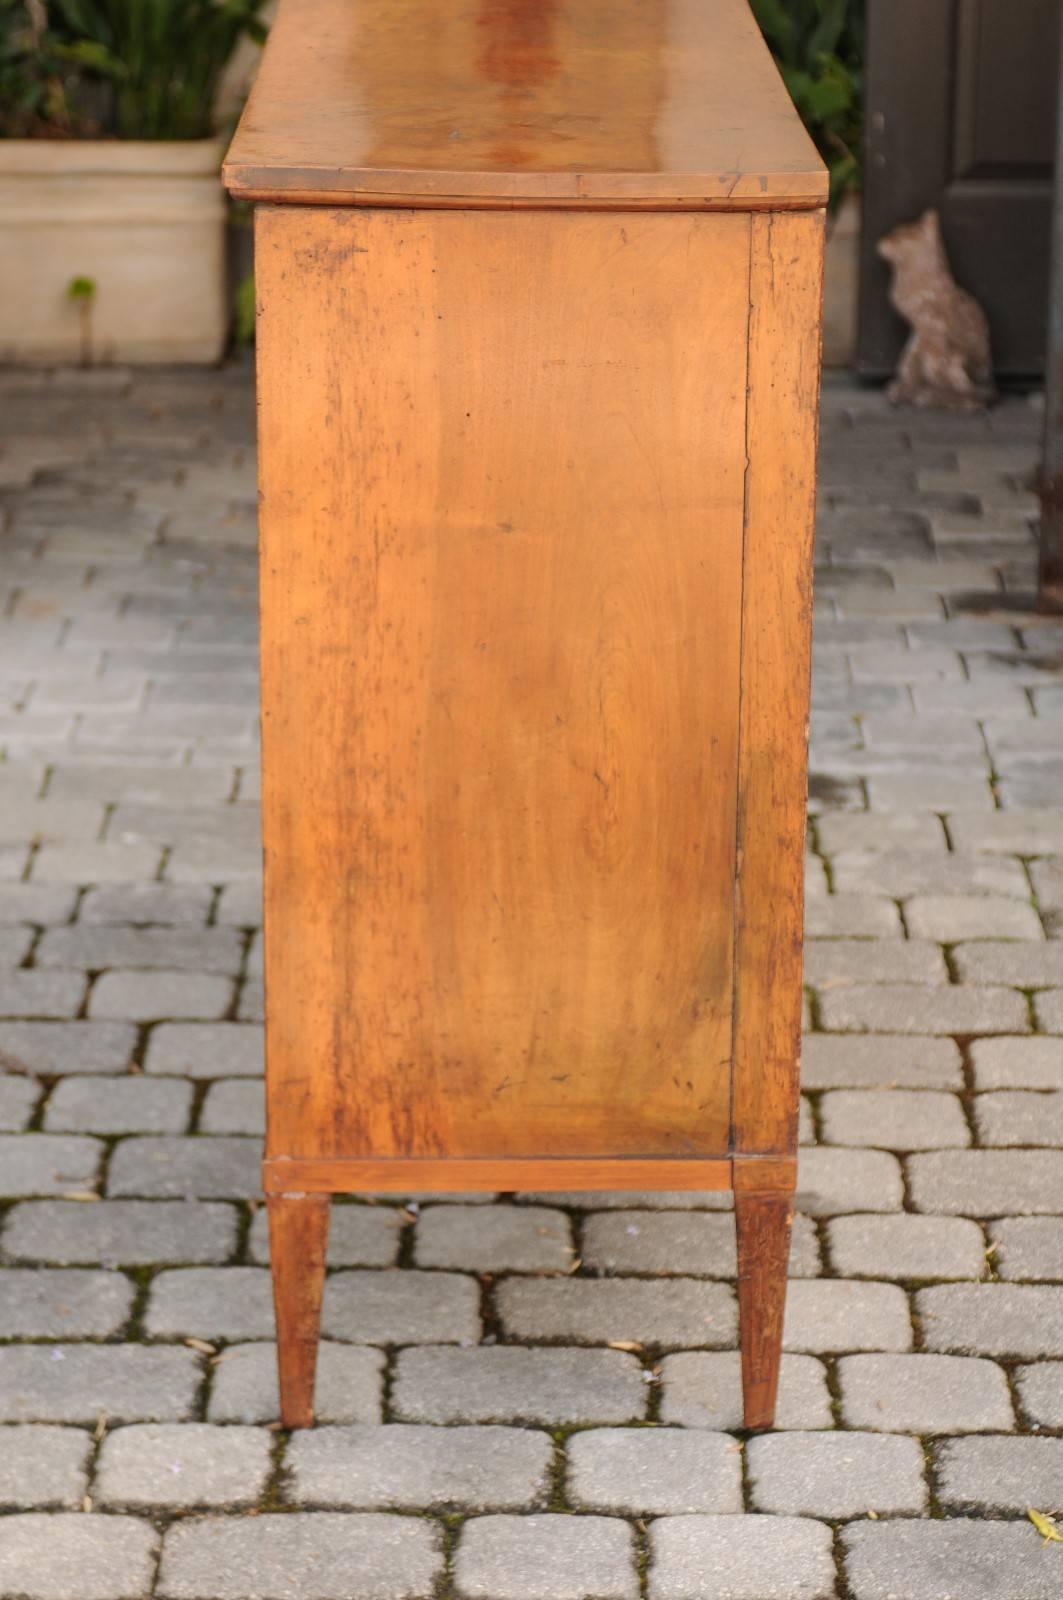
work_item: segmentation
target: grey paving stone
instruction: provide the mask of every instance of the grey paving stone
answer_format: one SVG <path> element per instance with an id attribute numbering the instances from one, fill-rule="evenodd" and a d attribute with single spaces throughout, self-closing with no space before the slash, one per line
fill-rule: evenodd
<path id="1" fill-rule="evenodd" d="M 133 1424 L 108 1433 L 101 1446 L 94 1481 L 94 1498 L 99 1505 L 127 1509 L 184 1508 L 206 1506 L 240 1506 L 254 1504 L 263 1492 L 271 1471 L 271 1435 L 263 1429 L 244 1426 L 220 1426 L 188 1422 L 179 1424 Z"/>
<path id="2" fill-rule="evenodd" d="M 319 1348 L 314 1412 L 319 1423 L 377 1423 L 381 1421 L 384 1359 L 380 1350 L 341 1345 L 323 1339 Z M 213 1363 L 214 1377 L 207 1409 L 210 1422 L 267 1423 L 275 1421 L 279 1413 L 276 1348 L 273 1343 L 232 1344 Z"/>
<path id="3" fill-rule="evenodd" d="M 864 1515 L 870 1510 L 880 1514 L 924 1513 L 928 1500 L 922 1448 L 918 1440 L 900 1435 L 846 1431 L 779 1434 L 752 1438 L 746 1451 L 753 1506 L 759 1511 L 786 1515 L 824 1517 L 834 1520 Z"/>
<path id="4" fill-rule="evenodd" d="M 1005 984 L 1026 988 L 1041 986 L 1063 986 L 1063 942 L 1006 941 L 986 940 L 956 946 L 951 954 L 959 977 L 963 982 Z"/>
<path id="5" fill-rule="evenodd" d="M 260 834 L 260 814 L 255 806 L 207 805 L 192 807 L 122 802 L 116 808 L 109 823 L 108 834 L 124 838 L 139 838 L 176 848 L 191 844 L 232 845 L 237 851 L 250 842 L 257 842 Z M 161 719 L 172 727 L 180 723 L 195 729 L 193 737 L 200 737 L 219 713 L 223 719 L 245 723 L 246 713 L 238 708 L 234 717 L 232 708 L 213 709 L 203 704 L 190 708 L 159 707 Z"/>
<path id="6" fill-rule="evenodd" d="M 976 1520 L 861 1522 L 844 1530 L 845 1570 L 853 1600 L 1056 1600 L 1059 1582 L 1058 1571 L 1048 1560 L 1027 1524 L 985 1523 Z"/>
<path id="7" fill-rule="evenodd" d="M 0 1593 L 25 1600 L 136 1600 L 149 1591 L 153 1576 L 158 1536 L 148 1522 L 129 1517 L 30 1512 L 0 1518 Z"/>
<path id="8" fill-rule="evenodd" d="M 661 1422 L 699 1429 L 730 1430 L 742 1427 L 740 1367 L 738 1351 L 719 1352 L 686 1352 L 666 1356 L 661 1365 Z M 810 1355 L 784 1354 L 781 1363 L 779 1390 L 775 1426 L 777 1430 L 830 1428 L 833 1424 L 824 1364 Z"/>
<path id="9" fill-rule="evenodd" d="M 164 1023 L 152 1030 L 145 1062 L 146 1073 L 175 1074 L 198 1078 L 261 1076 L 264 1069 L 262 1026 L 243 1024 Z"/>
<path id="10" fill-rule="evenodd" d="M 943 853 L 947 850 L 947 841 L 941 819 L 932 813 L 920 812 L 907 813 L 896 812 L 880 816 L 865 812 L 826 814 L 816 822 L 816 835 L 821 852 L 828 857 L 843 853 L 878 853 L 894 850 Z M 906 719 L 915 725 L 916 719 L 910 716 Z"/>
<path id="11" fill-rule="evenodd" d="M 98 1264 L 108 1267 L 153 1265 L 157 1263 L 214 1263 L 226 1260 L 236 1247 L 237 1218 L 234 1206 L 216 1202 L 178 1201 L 101 1201 L 95 1205 L 55 1199 L 20 1202 L 9 1212 L 0 1241 L 4 1253 L 10 1260 L 48 1262 L 59 1265 Z"/>
<path id="12" fill-rule="evenodd" d="M 105 972 L 95 983 L 89 1001 L 89 1016 L 95 1018 L 112 1018 L 142 1022 L 176 1018 L 215 1020 L 223 1016 L 231 1005 L 233 986 L 228 978 L 216 975 L 167 970 L 139 971 L 126 969 Z"/>
<path id="13" fill-rule="evenodd" d="M 902 938 L 903 929 L 898 908 L 890 898 L 877 894 L 835 892 L 824 899 L 808 901 L 805 910 L 805 930 L 808 938 L 858 938 L 865 939 Z"/>
<path id="14" fill-rule="evenodd" d="M 528 1509 L 543 1506 L 548 1498 L 553 1447 L 548 1434 L 524 1429 L 483 1426 L 442 1428 L 407 1424 L 379 1426 L 330 1426 L 294 1435 L 286 1454 L 287 1498 L 297 1503 L 368 1510 L 395 1508 L 447 1510 Z"/>
<path id="15" fill-rule="evenodd" d="M 414 1256 L 419 1266 L 463 1268 L 478 1272 L 520 1271 L 529 1272 L 568 1272 L 574 1260 L 569 1218 L 556 1209 L 499 1205 L 488 1208 L 451 1205 L 425 1208 L 416 1223 Z"/>
<path id="16" fill-rule="evenodd" d="M 146 759 L 132 763 L 109 760 L 100 764 L 72 764 L 66 755 L 53 766 L 48 788 L 49 798 L 94 798 L 110 804 L 126 803 L 182 805 L 201 805 L 224 801 L 231 790 L 232 778 L 222 770 L 161 765 Z M 140 668 L 157 676 L 166 671 L 168 658 L 153 655 L 140 658 Z M 127 881 L 132 882 L 141 875 L 132 873 Z M 216 670 L 209 662 L 203 662 L 205 669 Z M 113 661 L 115 655 L 109 651 L 109 659 Z"/>
<path id="17" fill-rule="evenodd" d="M 144 1319 L 145 1333 L 151 1338 L 196 1337 L 205 1340 L 219 1339 L 229 1341 L 274 1337 L 273 1305 L 269 1274 L 262 1267 L 180 1267 L 158 1273 L 154 1278 Z"/>
<path id="18" fill-rule="evenodd" d="M 440 1530 L 425 1519 L 384 1514 L 290 1513 L 262 1515 L 254 1518 L 198 1518 L 176 1523 L 166 1533 L 156 1593 L 164 1600 L 288 1600 L 350 1600 L 352 1575 L 357 1574 L 358 1600 L 430 1600 L 443 1567 Z"/>
<path id="19" fill-rule="evenodd" d="M 67 1075 L 74 1073 L 105 1074 L 126 1072 L 136 1041 L 136 1029 L 128 1023 L 75 1020 L 64 1022 L 15 1021 L 0 1023 L 0 1065 L 10 1070 L 23 1070 L 45 1076 Z"/>
<path id="20" fill-rule="evenodd" d="M 916 1311 L 921 1323 L 925 1347 L 932 1350 L 1034 1359 L 1043 1355 L 1063 1355 L 1063 1288 L 1009 1283 L 953 1284 L 923 1289 L 916 1294 Z"/>
<path id="21" fill-rule="evenodd" d="M 999 1276 L 1006 1281 L 1063 1281 L 1063 1229 L 1056 1217 L 1040 1218 L 1010 1218 L 990 1223 L 988 1232 L 995 1248 L 992 1260 Z"/>
<path id="22" fill-rule="evenodd" d="M 990 1511 L 1023 1513 L 1029 1507 L 1055 1507 L 1059 1498 L 1059 1485 L 1063 1477 L 1063 1440 L 1054 1438 L 972 1437 L 944 1441 L 935 1448 L 938 1497 L 948 1512 Z"/>
<path id="23" fill-rule="evenodd" d="M 970 1048 L 976 1086 L 979 1090 L 1013 1087 L 1037 1089 L 1063 1089 L 1063 1040 L 1039 1037 L 1001 1037 L 973 1041 Z"/>
<path id="24" fill-rule="evenodd" d="M 217 920 L 222 925 L 259 928 L 262 924 L 262 895 L 260 886 L 253 882 L 230 883 L 224 887 L 219 901 Z"/>
<path id="25" fill-rule="evenodd" d="M 18 968 L 29 952 L 34 939 L 34 932 L 29 926 L 0 926 L 0 966 Z"/>
<path id="26" fill-rule="evenodd" d="M 741 1448 L 729 1434 L 671 1428 L 641 1429 L 590 1429 L 572 1435 L 567 1442 L 567 1489 L 569 1502 L 579 1508 L 637 1516 L 694 1513 L 736 1513 L 742 1510 Z"/>
<path id="27" fill-rule="evenodd" d="M 1063 1428 L 1063 1362 L 1046 1360 L 1014 1367 L 1014 1379 L 1021 1409 L 1034 1427 Z"/>
<path id="28" fill-rule="evenodd" d="M 138 1344 L 84 1344 L 0 1345 L 0 1417 L 1 1421 L 76 1423 L 95 1426 L 103 1412 L 112 1423 L 143 1420 L 178 1421 L 189 1417 L 202 1379 L 198 1357 L 189 1349 L 154 1349 Z"/>
<path id="29" fill-rule="evenodd" d="M 241 988 L 237 1014 L 238 1020 L 246 1023 L 261 1024 L 264 1019 L 264 989 L 261 980 L 248 978 Z"/>
<path id="30" fill-rule="evenodd" d="M 78 1136 L 24 1133 L 0 1135 L 0 1196 L 7 1197 L 61 1195 L 69 1191 L 90 1189 L 94 1187 L 104 1147 L 98 1139 Z"/>
<path id="31" fill-rule="evenodd" d="M 3 819 L 0 823 L 0 839 L 4 843 L 19 843 L 33 841 L 40 843 L 68 843 L 76 838 L 99 838 L 104 824 L 104 809 L 98 800 L 20 800 L 9 796 L 3 808 Z M 34 706 L 40 706 L 43 690 L 55 695 L 60 685 L 54 682 L 39 686 L 34 696 Z"/>
<path id="32" fill-rule="evenodd" d="M 0 1132 L 19 1132 L 25 1129 L 41 1096 L 41 1087 L 35 1080 L 20 1076 L 0 1076 Z"/>
<path id="33" fill-rule="evenodd" d="M 107 884 L 87 891 L 79 906 L 78 923 L 96 925 L 158 925 L 181 928 L 200 928 L 206 923 L 214 897 L 212 889 L 206 885 L 178 885 L 149 882 Z"/>
<path id="34" fill-rule="evenodd" d="M 952 1094 L 930 1091 L 890 1090 L 837 1090 L 824 1095 L 819 1103 L 823 1142 L 845 1146 L 871 1146 L 898 1151 L 920 1150 L 970 1145 L 971 1136 L 960 1101 Z"/>
<path id="35" fill-rule="evenodd" d="M 220 1080 L 211 1085 L 200 1114 L 199 1131 L 212 1134 L 243 1134 L 263 1136 L 265 1131 L 265 1097 L 262 1083 L 257 1080 Z"/>
<path id="36" fill-rule="evenodd" d="M 734 1295 L 728 1286 L 691 1279 L 666 1279 L 653 1282 L 637 1279 L 590 1280 L 569 1278 L 513 1278 L 499 1283 L 495 1299 L 501 1323 L 509 1337 L 519 1340 L 606 1344 L 611 1340 L 631 1340 L 654 1346 L 722 1348 L 733 1342 L 737 1329 Z"/>
<path id="37" fill-rule="evenodd" d="M 1053 702 L 1047 698 L 1047 691 L 1042 691 L 1038 697 L 1039 707 L 1036 718 L 1013 719 L 1002 717 L 988 718 L 983 725 L 987 741 L 996 755 L 1018 754 L 1056 757 L 1063 748 L 1063 718 L 1058 713 L 1059 701 Z"/>
<path id="38" fill-rule="evenodd" d="M 108 882 L 119 883 L 155 879 L 162 857 L 162 848 L 147 843 L 118 841 L 100 842 L 81 841 L 68 843 L 43 845 L 33 859 L 32 882 L 50 884 L 91 886 Z"/>
<path id="39" fill-rule="evenodd" d="M 1063 1146 L 1063 1091 L 1038 1092 L 1026 1091 L 1000 1091 L 976 1096 L 973 1102 L 973 1110 L 982 1145 L 990 1146 Z"/>
<path id="40" fill-rule="evenodd" d="M 0 1016 L 7 1018 L 29 1018 L 52 1019 L 76 1017 L 86 990 L 85 974 L 69 971 L 17 968 L 0 973 Z"/>
<path id="41" fill-rule="evenodd" d="M 925 1353 L 901 1355 L 848 1355 L 839 1360 L 837 1368 L 842 1398 L 842 1413 L 847 1427 L 887 1432 L 930 1434 L 1011 1430 L 1015 1424 L 1004 1370 L 989 1360 Z"/>
<path id="42" fill-rule="evenodd" d="M 927 984 L 943 984 L 948 982 L 948 973 L 941 948 L 927 940 L 914 938 L 910 940 L 812 939 L 806 942 L 804 953 L 805 983 L 816 988 L 831 988 L 850 983 L 885 982 L 909 982 Z"/>
<path id="43" fill-rule="evenodd" d="M 582 1260 L 588 1270 L 610 1274 L 623 1273 L 733 1278 L 737 1272 L 734 1221 L 732 1214 L 706 1214 L 691 1212 L 615 1211 L 589 1215 L 583 1227 Z M 790 1277 L 814 1277 L 820 1270 L 818 1244 L 813 1223 L 800 1214 L 794 1218 L 789 1269 Z"/>
<path id="44" fill-rule="evenodd" d="M 824 1217 L 851 1211 L 899 1211 L 903 1201 L 903 1187 L 900 1166 L 894 1155 L 875 1150 L 855 1150 L 820 1146 L 799 1152 L 796 1203 L 797 1210 L 814 1217 Z"/>
<path id="45" fill-rule="evenodd" d="M 925 1089 L 963 1089 L 962 1060 L 957 1046 L 951 1039 L 887 1035 L 836 1035 L 815 1033 L 805 1036 L 802 1048 L 802 1085 L 807 1089 L 859 1088 L 874 1089 L 912 1088 Z M 996 1044 L 1001 1041 L 981 1040 L 974 1047 Z M 1063 1050 L 1060 1054 L 1060 1082 L 1063 1086 Z"/>
<path id="46" fill-rule="evenodd" d="M 913 896 L 976 896 L 1011 897 L 1026 903 L 1031 898 L 1028 881 L 1020 863 L 1007 857 L 982 857 L 975 855 L 941 854 L 935 850 L 895 850 L 840 852 L 833 857 L 832 868 L 834 886 L 840 893 L 874 894 L 905 900 Z"/>
<path id="47" fill-rule="evenodd" d="M 116 1147 L 111 1161 L 108 1188 L 109 1197 L 244 1199 L 260 1194 L 261 1141 L 250 1138 L 205 1136 L 192 1138 L 135 1137 L 124 1140 Z"/>
<path id="48" fill-rule="evenodd" d="M 177 844 L 167 861 L 166 876 L 169 881 L 189 883 L 203 882 L 226 884 L 235 882 L 260 883 L 262 867 L 261 848 L 254 823 L 248 819 L 246 826 L 247 839 L 241 846 L 229 841 L 194 840 Z M 202 711 L 196 711 L 189 725 L 197 725 L 205 715 Z"/>
<path id="49" fill-rule="evenodd" d="M 381 1267 L 393 1266 L 397 1260 L 403 1230 L 407 1217 L 398 1207 L 342 1204 L 333 1203 L 331 1214 L 328 1249 L 328 1264 L 333 1267 L 348 1266 Z M 249 1258 L 256 1263 L 268 1264 L 268 1219 L 261 1210 L 253 1220 L 248 1247 Z"/>
<path id="50" fill-rule="evenodd" d="M 0 924 L 8 925 L 22 922 L 44 926 L 65 923 L 73 913 L 77 898 L 75 889 L 64 885 L 20 882 L 5 882 L 0 887 Z"/>
<path id="51" fill-rule="evenodd" d="M 1013 989 L 1000 986 L 954 986 L 926 987 L 914 984 L 884 984 L 880 985 L 854 985 L 823 993 L 820 998 L 822 1021 L 828 1031 L 903 1033 L 940 1035 L 982 1033 L 1020 1033 L 1030 1030 L 1024 995 Z"/>
<path id="52" fill-rule="evenodd" d="M 328 1336 L 354 1344 L 400 1344 L 475 1343 L 480 1339 L 479 1287 L 474 1277 L 453 1273 L 386 1270 L 382 1271 L 341 1271 L 330 1276 L 326 1283 L 321 1326 Z"/>
<path id="53" fill-rule="evenodd" d="M 951 819 L 949 824 L 955 848 L 959 851 L 999 853 L 1014 856 L 1037 856 L 1063 853 L 1063 817 L 1057 809 L 1013 811 L 981 815 L 962 814 Z"/>
<path id="54" fill-rule="evenodd" d="M 906 1294 L 898 1285 L 831 1279 L 792 1282 L 788 1289 L 784 1329 L 784 1348 L 790 1351 L 812 1353 L 858 1350 L 904 1351 L 911 1348 L 912 1335 Z"/>
<path id="55" fill-rule="evenodd" d="M 1063 1033 L 1063 989 L 1038 991 L 1034 999 L 1034 1006 L 1038 1028 L 1057 1035 Z"/>
<path id="56" fill-rule="evenodd" d="M 44 1129 L 50 1133 L 75 1132 L 106 1134 L 145 1133 L 180 1133 L 186 1129 L 192 1106 L 192 1085 L 188 1082 L 153 1080 L 137 1076 L 94 1077 L 85 1075 L 66 1080 L 57 1085 L 48 1102 L 44 1118 Z"/>
<path id="57" fill-rule="evenodd" d="M 47 1506 L 68 1508 L 79 1507 L 88 1483 L 88 1463 L 92 1448 L 91 1435 L 80 1429 L 47 1425 L 0 1425 L 0 1507 L 22 1509 Z"/>
<path id="58" fill-rule="evenodd" d="M 836 1592 L 831 1530 L 826 1524 L 807 1518 L 775 1516 L 684 1516 L 658 1519 L 650 1529 L 649 1600 L 832 1600 Z"/>
<path id="59" fill-rule="evenodd" d="M 643 1419 L 648 1401 L 642 1368 L 633 1355 L 621 1351 L 562 1348 L 534 1349 L 496 1346 L 469 1350 L 444 1347 L 403 1350 L 396 1359 L 392 1397 L 393 1415 L 404 1420 L 440 1423 L 511 1422 L 559 1426 L 578 1423 L 622 1423 Z"/>
<path id="60" fill-rule="evenodd" d="M 949 679 L 959 680 L 962 676 L 959 657 L 948 649 L 896 650 L 870 648 L 850 653 L 854 682 L 890 681 L 911 684 Z M 955 781 L 944 783 L 947 774 L 940 775 L 932 795 L 914 782 L 894 786 L 883 797 L 891 802 L 881 808 L 909 811 L 920 809 L 946 810 L 955 798 L 962 804 L 962 791 L 955 789 Z"/>
<path id="61" fill-rule="evenodd" d="M 0 1268 L 0 1338 L 103 1338 L 117 1333 L 127 1320 L 134 1300 L 133 1284 L 118 1272 L 79 1269 L 23 1268 Z"/>
<path id="62" fill-rule="evenodd" d="M 911 1156 L 907 1162 L 910 1187 L 915 1208 L 922 1211 L 982 1217 L 1063 1212 L 1063 1153 L 1052 1150 L 972 1150 L 935 1152 Z"/>
<path id="63" fill-rule="evenodd" d="M 833 1218 L 827 1225 L 829 1252 L 834 1271 L 845 1277 L 906 1280 L 947 1279 L 967 1280 L 981 1278 L 986 1268 L 986 1243 L 979 1225 L 965 1218 L 906 1215 L 880 1216 L 860 1214 Z"/>
<path id="64" fill-rule="evenodd" d="M 1034 892 L 1034 897 L 1042 912 L 1058 914 L 1063 907 L 1063 856 L 1057 855 L 1030 860 L 1027 864 Z M 1058 925 L 1058 918 L 1049 918 L 1050 925 Z M 5 899 L 11 891 L 6 888 L 2 892 Z"/>
<path id="65" fill-rule="evenodd" d="M 213 927 L 196 928 L 93 926 L 75 926 L 52 929 L 44 934 L 35 954 L 36 966 L 101 970 L 106 968 L 151 969 L 234 975 L 241 969 L 243 939 L 237 929 Z"/>
<path id="66" fill-rule="evenodd" d="M 462 1529 L 454 1561 L 455 1591 L 462 1600 L 582 1600 L 593 1593 L 595 1600 L 636 1600 L 639 1590 L 631 1528 L 619 1519 L 590 1516 L 576 1517 L 546 1514 L 519 1516 L 501 1514 L 470 1519 Z"/>
<path id="67" fill-rule="evenodd" d="M 936 940 L 946 944 L 964 940 L 1043 940 L 1044 930 L 1033 906 L 1016 899 L 990 895 L 946 896 L 918 895 L 911 898 L 905 906 L 905 917 L 910 934 L 917 939 Z"/>

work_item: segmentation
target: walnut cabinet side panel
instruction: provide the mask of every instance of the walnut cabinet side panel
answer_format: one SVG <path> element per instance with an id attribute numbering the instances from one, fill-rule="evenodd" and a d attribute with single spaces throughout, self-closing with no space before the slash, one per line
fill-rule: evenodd
<path id="1" fill-rule="evenodd" d="M 741 563 L 761 556 L 755 468 L 747 486 L 746 455 L 773 423 L 747 410 L 747 347 L 751 241 L 763 219 L 747 214 L 400 211 L 261 206 L 257 215 L 262 523 L 262 650 L 269 1156 L 725 1157 L 734 1116 L 746 1138 L 757 1107 L 731 1091 L 740 672 L 793 677 L 792 662 L 756 661 L 741 638 L 760 625 Z M 764 989 L 744 982 L 742 946 L 736 969 L 745 1004 L 736 1042 L 747 1062 L 758 1038 L 748 1019 Z M 741 730 L 750 775 L 769 708 L 763 695 Z M 742 935 L 752 960 L 771 937 L 747 895 Z M 746 876 L 753 874 L 757 779 L 746 779 Z M 797 569 L 784 547 L 776 548 L 780 606 Z M 780 785 L 801 781 L 792 740 Z M 795 413 L 782 448 L 806 451 Z M 804 662 L 796 621 L 783 631 Z M 772 526 L 783 547 L 782 490 Z M 763 378 L 768 338 L 753 348 Z M 784 715 L 801 698 L 780 687 Z"/>

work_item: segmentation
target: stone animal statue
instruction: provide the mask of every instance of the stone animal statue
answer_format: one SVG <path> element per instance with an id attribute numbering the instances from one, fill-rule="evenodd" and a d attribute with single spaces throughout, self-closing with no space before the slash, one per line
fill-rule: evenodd
<path id="1" fill-rule="evenodd" d="M 890 303 L 913 328 L 886 393 L 893 404 L 908 403 L 918 407 L 937 407 L 957 411 L 972 411 L 984 407 L 994 396 L 989 329 L 985 313 L 973 297 L 957 285 L 951 273 L 942 240 L 938 212 L 930 208 L 915 222 L 898 227 L 878 241 L 877 252 L 892 268 Z"/>

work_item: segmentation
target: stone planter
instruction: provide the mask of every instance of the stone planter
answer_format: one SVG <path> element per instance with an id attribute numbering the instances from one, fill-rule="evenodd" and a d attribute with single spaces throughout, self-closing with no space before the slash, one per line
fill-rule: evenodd
<path id="1" fill-rule="evenodd" d="M 860 199 L 857 194 L 847 194 L 835 214 L 828 219 L 824 269 L 823 360 L 826 367 L 850 366 L 855 359 L 861 214 Z"/>
<path id="2" fill-rule="evenodd" d="M 224 143 L 212 140 L 180 142 L 0 140 L 0 228 L 5 240 L 0 256 L 0 362 L 31 364 L 90 362 L 210 364 L 222 355 L 229 322 L 224 270 L 225 204 L 218 174 Z M 75 278 L 90 279 L 96 286 L 91 306 L 71 300 L 68 289 Z"/>

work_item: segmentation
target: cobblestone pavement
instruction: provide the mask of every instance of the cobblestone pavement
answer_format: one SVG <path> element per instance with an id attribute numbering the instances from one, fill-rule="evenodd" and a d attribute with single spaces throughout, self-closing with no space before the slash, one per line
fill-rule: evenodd
<path id="1" fill-rule="evenodd" d="M 808 909 L 806 1117 L 778 1432 L 748 1441 L 739 1430 L 732 1221 L 718 1195 L 532 1195 L 336 1205 L 319 1391 L 322 1426 L 292 1438 L 277 1429 L 264 1220 L 255 1195 L 262 1112 L 251 387 L 245 370 L 210 374 L 0 376 L 2 561 L 0 771 L 0 1149 L 0 1595 L 38 1600 L 310 1600 L 629 1600 L 1038 1600 L 1063 1594 L 1063 1548 L 1042 1544 L 1024 1512 L 1063 1506 L 1063 634 L 1030 609 L 1037 409 L 1017 398 L 980 420 L 891 413 L 879 395 L 832 383 L 824 400 Z"/>

